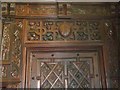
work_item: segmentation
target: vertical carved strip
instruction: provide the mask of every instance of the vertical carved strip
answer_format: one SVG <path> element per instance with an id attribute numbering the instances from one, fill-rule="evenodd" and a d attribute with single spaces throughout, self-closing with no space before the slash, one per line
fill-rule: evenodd
<path id="1" fill-rule="evenodd" d="M 2 23 L 1 16 L 1 12 L 0 14 L 0 60 L 2 60 L 2 55 L 1 51 L 2 53 L 1 49 L 1 45 L 2 41 L 1 43 L 2 37 Z"/>
<path id="2" fill-rule="evenodd" d="M 11 46 L 12 44 L 11 51 L 11 58 L 12 62 L 11 60 L 12 64 L 11 76 L 15 78 L 19 78 L 20 70 L 20 63 L 22 56 L 21 55 L 22 51 L 20 50 L 22 50 L 21 45 L 21 33 L 22 23 L 23 22 L 19 21 L 15 23 L 18 23 L 16 24 L 11 25 L 14 27 L 12 27 L 13 29 L 12 39 Z"/>
<path id="3" fill-rule="evenodd" d="M 118 43 L 116 42 L 117 40 L 116 28 L 114 24 L 112 22 L 114 21 L 111 20 L 109 20 L 105 22 L 105 27 L 106 41 L 105 39 L 106 48 L 108 56 L 107 64 L 108 66 L 107 71 L 108 71 L 107 75 L 108 74 L 107 78 L 108 80 L 108 87 L 111 88 L 118 88 L 118 80 L 117 82 L 118 76 Z M 115 24 L 115 21 L 114 22 Z"/>
<path id="4" fill-rule="evenodd" d="M 1 47 L 2 55 L 2 60 L 9 60 L 9 56 L 10 46 L 10 24 L 6 23 L 4 23 L 3 28 L 3 32 L 2 43 Z"/>

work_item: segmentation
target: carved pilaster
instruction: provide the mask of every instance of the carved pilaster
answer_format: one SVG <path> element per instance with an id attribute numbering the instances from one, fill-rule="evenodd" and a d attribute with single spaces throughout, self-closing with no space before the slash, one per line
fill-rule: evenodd
<path id="1" fill-rule="evenodd" d="M 0 83 L 2 83 L 7 86 L 8 85 L 15 83 L 16 84 L 21 81 L 19 81 L 20 76 L 19 78 L 20 74 L 20 64 L 22 56 L 21 55 L 22 51 L 20 50 L 22 50 L 21 43 L 22 45 L 21 40 L 22 22 L 20 21 L 4 21 L 3 26 L 3 32 L 1 48 L 2 54 L 2 62 L 0 68 L 1 73 L 0 74 L 2 81 L 0 81 Z M 6 63 L 4 65 L 4 61 L 5 62 L 9 62 L 9 66 L 8 63 L 6 66 Z M 18 81 L 15 81 L 16 80 Z"/>
<path id="2" fill-rule="evenodd" d="M 106 21 L 105 22 L 105 28 L 106 40 L 105 41 L 107 53 L 108 54 L 107 57 L 108 55 L 107 59 L 108 57 L 107 62 L 107 67 L 108 65 L 107 72 L 108 86 L 110 88 L 119 88 L 118 79 L 119 81 L 119 67 L 118 60 L 119 62 L 118 53 L 118 43 L 117 39 L 118 41 L 117 36 L 117 29 L 115 23 L 116 25 L 116 21 L 114 20 L 108 20 Z"/>
<path id="3" fill-rule="evenodd" d="M 3 32 L 2 41 L 1 48 L 2 56 L 2 60 L 9 60 L 10 46 L 10 24 L 8 23 L 4 23 L 3 26 Z"/>
<path id="4" fill-rule="evenodd" d="M 21 38 L 22 26 L 22 22 L 20 21 L 16 21 L 18 22 L 13 23 L 12 28 L 13 30 L 12 35 L 11 39 L 12 37 L 11 46 L 11 54 L 10 52 L 11 64 L 12 68 L 11 73 L 11 77 L 15 78 L 19 78 L 20 72 L 20 64 L 22 56 L 21 57 L 22 50 L 21 52 L 22 48 L 21 43 L 22 45 Z"/>

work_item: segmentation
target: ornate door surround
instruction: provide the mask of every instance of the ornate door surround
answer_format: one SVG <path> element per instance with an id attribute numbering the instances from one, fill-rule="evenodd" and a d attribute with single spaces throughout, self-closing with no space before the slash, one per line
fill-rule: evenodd
<path id="1" fill-rule="evenodd" d="M 104 71 L 102 71 L 104 67 L 101 65 L 99 64 L 104 62 L 100 53 L 101 52 L 101 48 L 99 46 L 97 47 L 90 47 L 86 49 L 86 47 L 82 47 L 82 46 L 78 48 L 69 48 L 71 47 L 65 48 L 53 48 L 55 47 L 49 48 L 28 48 L 27 51 L 27 58 L 26 81 L 26 88 L 66 88 L 103 88 L 101 87 L 105 86 L 105 81 L 101 80 L 104 79 Z M 89 73 L 88 74 L 85 70 L 87 70 L 87 68 Z M 87 65 L 89 65 L 88 67 L 84 67 Z M 84 69 L 84 70 L 82 68 L 82 64 Z M 78 77 L 79 79 L 76 78 Z M 83 63 L 84 61 L 84 65 Z M 72 66 L 73 64 L 73 68 Z M 86 72 L 86 74 L 84 73 Z M 101 84 L 102 82 L 102 86 Z"/>

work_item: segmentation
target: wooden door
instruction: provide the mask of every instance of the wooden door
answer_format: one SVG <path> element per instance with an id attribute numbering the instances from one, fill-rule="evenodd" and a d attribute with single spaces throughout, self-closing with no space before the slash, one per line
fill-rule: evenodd
<path id="1" fill-rule="evenodd" d="M 32 88 L 100 88 L 99 68 L 98 63 L 98 56 L 97 52 L 77 52 L 73 51 L 75 52 L 36 52 L 29 55 L 31 55 L 31 59 L 29 63 L 28 64 L 30 65 L 28 69 L 29 71 L 28 70 L 29 75 L 27 75 L 27 87 Z"/>

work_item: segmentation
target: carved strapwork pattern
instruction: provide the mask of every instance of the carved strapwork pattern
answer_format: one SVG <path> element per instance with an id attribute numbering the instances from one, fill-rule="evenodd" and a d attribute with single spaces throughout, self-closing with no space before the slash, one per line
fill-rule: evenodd
<path id="1" fill-rule="evenodd" d="M 20 70 L 19 72 L 20 68 L 20 63 L 22 56 L 21 57 L 22 50 L 21 52 L 22 48 L 21 43 L 22 45 L 21 39 L 22 25 L 22 21 L 18 21 L 20 20 L 16 21 L 16 24 L 14 24 L 13 29 L 12 41 L 11 44 L 12 44 L 11 49 L 12 53 L 11 51 L 11 57 L 12 67 L 11 76 L 15 78 L 19 78 Z"/>
<path id="2" fill-rule="evenodd" d="M 116 88 L 120 87 L 118 83 L 119 77 L 119 67 L 118 63 L 119 65 L 118 61 L 119 63 L 118 59 L 119 61 L 118 56 L 118 43 L 116 42 L 117 40 L 116 36 L 117 37 L 116 31 L 117 31 L 115 26 L 112 22 L 116 23 L 114 22 L 116 21 L 109 20 L 105 22 L 105 26 L 106 30 L 105 29 L 106 37 L 106 41 L 108 56 L 108 65 L 109 69 L 108 70 L 108 76 L 109 74 L 108 78 L 110 79 L 109 85 L 110 83 L 110 87 L 115 88 Z"/>
<path id="3" fill-rule="evenodd" d="M 52 21 L 48 20 L 47 22 L 47 20 L 35 21 L 29 20 L 31 21 L 27 21 L 27 29 L 26 27 L 27 33 L 27 41 L 66 41 L 64 40 L 70 41 L 74 40 L 75 41 L 96 41 L 96 40 L 100 41 L 101 39 L 101 31 L 100 27 L 101 23 L 98 21 Z"/>
<path id="4" fill-rule="evenodd" d="M 1 47 L 2 55 L 2 60 L 9 60 L 9 56 L 10 48 L 10 24 L 6 23 L 5 22 L 3 26 L 3 30 L 2 43 Z"/>

